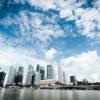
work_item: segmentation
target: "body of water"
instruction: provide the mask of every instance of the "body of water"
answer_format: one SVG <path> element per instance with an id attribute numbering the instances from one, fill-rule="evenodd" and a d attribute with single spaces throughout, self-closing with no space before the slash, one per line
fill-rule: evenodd
<path id="1" fill-rule="evenodd" d="M 91 90 L 92 91 L 88 90 L 35 90 L 31 88 L 24 88 L 22 89 L 0 89 L 0 100 L 100 100 L 100 91 L 97 91 Z"/>

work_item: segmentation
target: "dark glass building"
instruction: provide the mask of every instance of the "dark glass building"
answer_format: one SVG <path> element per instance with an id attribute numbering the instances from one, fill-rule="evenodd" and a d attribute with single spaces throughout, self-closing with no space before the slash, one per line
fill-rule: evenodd
<path id="1" fill-rule="evenodd" d="M 3 87 L 4 82 L 6 74 L 5 72 L 0 72 L 0 87 Z"/>
<path id="2" fill-rule="evenodd" d="M 40 68 L 41 80 L 44 80 L 45 78 L 45 71 L 44 67 L 40 67 Z"/>
<path id="3" fill-rule="evenodd" d="M 23 77 L 23 73 L 24 69 L 21 65 L 18 69 L 18 71 L 15 77 L 14 81 L 15 85 L 22 85 Z"/>
<path id="4" fill-rule="evenodd" d="M 73 85 L 77 85 L 77 80 L 75 76 L 70 76 L 70 81 Z"/>
<path id="5" fill-rule="evenodd" d="M 15 77 L 14 81 L 15 85 L 17 85 L 22 84 L 23 76 L 21 74 L 17 73 L 17 75 Z"/>
<path id="6" fill-rule="evenodd" d="M 32 77 L 31 85 L 34 86 L 35 80 L 35 74 L 33 74 Z"/>
<path id="7" fill-rule="evenodd" d="M 39 72 L 40 72 L 40 65 L 38 63 L 37 66 L 36 71 Z"/>

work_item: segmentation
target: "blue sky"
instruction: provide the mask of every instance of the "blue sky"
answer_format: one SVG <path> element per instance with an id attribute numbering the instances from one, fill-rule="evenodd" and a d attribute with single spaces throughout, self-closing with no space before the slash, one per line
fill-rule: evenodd
<path id="1" fill-rule="evenodd" d="M 44 66 L 49 63 L 56 64 L 60 63 L 61 65 L 68 75 L 72 75 L 74 74 L 80 79 L 84 78 L 85 77 L 90 80 L 96 81 L 100 81 L 100 75 L 98 69 L 100 70 L 99 66 L 100 64 L 100 14 L 100 10 L 99 3 L 100 5 L 100 0 L 46 0 L 38 0 L 40 1 L 32 0 L 1 0 L 0 3 L 0 56 L 0 66 L 6 66 L 7 68 L 12 65 L 20 65 L 26 66 L 29 64 L 35 65 L 39 63 Z"/>

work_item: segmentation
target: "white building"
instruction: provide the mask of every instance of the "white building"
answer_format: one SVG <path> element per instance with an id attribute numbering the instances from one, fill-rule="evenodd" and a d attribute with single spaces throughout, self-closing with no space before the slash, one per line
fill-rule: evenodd
<path id="1" fill-rule="evenodd" d="M 32 76 L 34 73 L 33 66 L 31 65 L 29 65 L 27 74 L 26 79 L 26 85 L 31 85 L 32 80 Z"/>
<path id="2" fill-rule="evenodd" d="M 35 79 L 34 83 L 35 85 L 39 85 L 40 83 L 41 76 L 39 72 L 35 72 Z"/>
<path id="3" fill-rule="evenodd" d="M 63 83 L 63 73 L 62 69 L 60 65 L 58 65 L 58 81 L 61 83 Z"/>
<path id="4" fill-rule="evenodd" d="M 16 68 L 12 66 L 11 66 L 9 71 L 5 85 L 10 85 L 14 83 L 14 79 L 16 75 Z"/>
<path id="5" fill-rule="evenodd" d="M 63 71 L 63 84 L 67 85 L 65 84 L 67 84 L 66 75 L 65 71 Z"/>

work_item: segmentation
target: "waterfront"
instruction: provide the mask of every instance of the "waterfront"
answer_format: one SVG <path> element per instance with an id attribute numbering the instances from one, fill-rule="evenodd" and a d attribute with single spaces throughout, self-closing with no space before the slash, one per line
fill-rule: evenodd
<path id="1" fill-rule="evenodd" d="M 0 89 L 0 100 L 100 100 L 100 91 L 88 90 L 43 90 L 39 89 L 39 90 L 31 88 L 15 89 L 10 88 L 6 89 L 2 88 L 4 89 Z"/>

